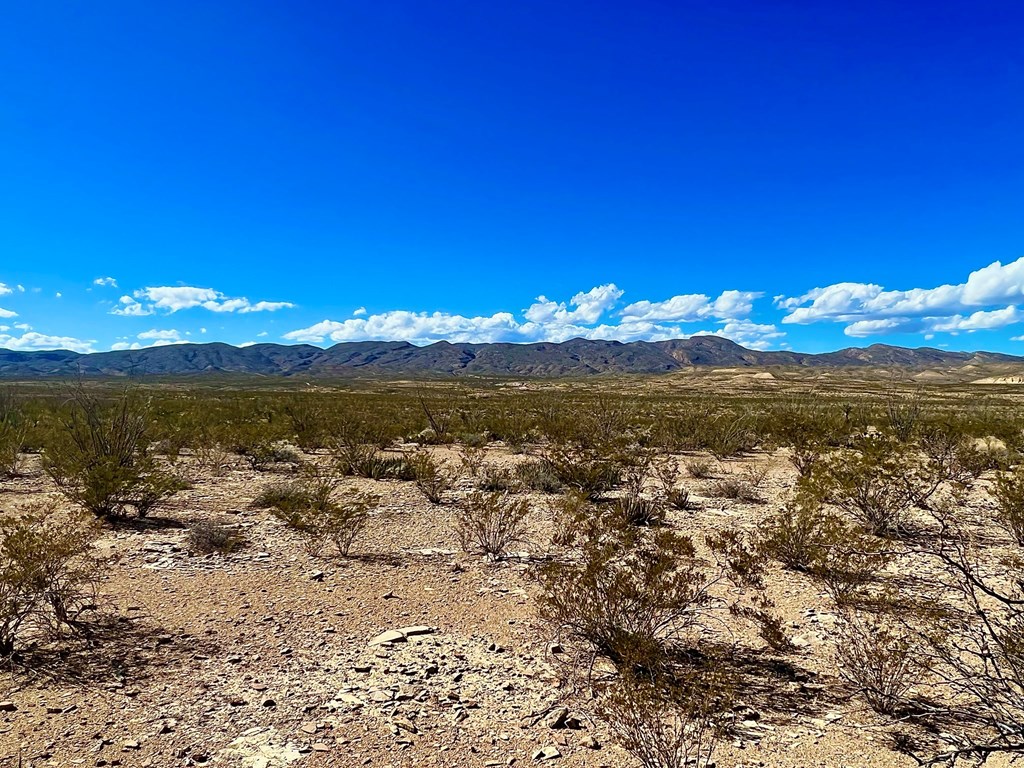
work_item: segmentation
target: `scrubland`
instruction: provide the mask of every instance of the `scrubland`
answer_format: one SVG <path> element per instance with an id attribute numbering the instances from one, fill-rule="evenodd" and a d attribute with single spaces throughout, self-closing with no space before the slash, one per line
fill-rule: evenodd
<path id="1" fill-rule="evenodd" d="M 0 399 L 0 765 L 489 766 L 546 762 L 571 766 L 882 766 L 1006 764 L 1024 753 L 1024 418 L 1017 387 L 926 386 L 893 380 L 767 381 L 750 376 L 732 387 L 712 377 L 559 382 L 389 383 L 291 388 L 272 382 L 11 384 Z"/>

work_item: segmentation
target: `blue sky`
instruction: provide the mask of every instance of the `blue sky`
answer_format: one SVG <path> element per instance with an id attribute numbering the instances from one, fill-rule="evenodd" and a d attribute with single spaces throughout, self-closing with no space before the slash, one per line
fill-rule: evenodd
<path id="1" fill-rule="evenodd" d="M 878 342 L 1024 352 L 1024 17 L 1018 2 L 560 2 L 295 2 L 61 3 L 41 0 L 7 6 L 0 39 L 0 348 L 102 350 L 184 341 L 319 343 L 369 338 L 460 341 L 663 338 L 716 332 L 750 346 L 818 351 Z"/>

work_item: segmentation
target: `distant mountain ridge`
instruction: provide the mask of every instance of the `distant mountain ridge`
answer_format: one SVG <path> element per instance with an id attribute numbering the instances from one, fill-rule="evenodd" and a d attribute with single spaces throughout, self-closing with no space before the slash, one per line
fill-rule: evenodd
<path id="1" fill-rule="evenodd" d="M 694 367 L 745 367 L 792 366 L 822 368 L 846 368 L 855 366 L 916 368 L 1001 363 L 1024 363 L 1024 357 L 988 352 L 952 352 L 931 348 L 913 349 L 880 344 L 819 354 L 750 350 L 722 337 L 697 336 L 686 339 L 651 342 L 627 342 L 575 339 L 559 343 L 514 344 L 510 343 L 470 344 L 439 342 L 421 347 L 405 342 L 370 341 L 341 343 L 326 349 L 308 345 L 258 344 L 239 348 L 223 343 L 169 345 L 134 351 L 117 351 L 83 354 L 67 351 L 22 351 L 0 350 L 0 379 L 83 376 L 191 376 L 209 374 L 246 374 L 266 376 L 347 377 L 372 376 L 471 376 L 570 377 L 606 374 L 658 374 Z"/>

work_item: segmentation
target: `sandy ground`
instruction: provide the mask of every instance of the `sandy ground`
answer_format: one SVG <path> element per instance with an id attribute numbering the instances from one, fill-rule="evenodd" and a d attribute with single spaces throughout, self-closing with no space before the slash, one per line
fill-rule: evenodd
<path id="1" fill-rule="evenodd" d="M 347 560 L 316 558 L 305 552 L 299 537 L 266 512 L 249 509 L 249 503 L 274 476 L 236 466 L 222 476 L 196 474 L 194 487 L 177 495 L 142 527 L 105 531 L 97 545 L 108 566 L 102 580 L 102 607 L 111 630 L 86 647 L 71 641 L 61 655 L 41 650 L 0 674 L 0 697 L 15 708 L 0 713 L 0 766 L 309 766 L 492 766 L 533 764 L 537 750 L 554 747 L 560 756 L 544 762 L 566 766 L 636 766 L 600 723 L 592 722 L 560 686 L 551 653 L 552 630 L 537 617 L 528 556 L 493 565 L 458 550 L 449 504 L 429 505 L 411 483 L 348 480 L 380 495 L 382 504 Z M 759 665 L 763 679 L 741 692 L 745 720 L 736 739 L 724 742 L 716 754 L 717 766 L 913 766 L 888 747 L 888 725 L 852 695 L 833 667 L 831 637 L 835 617 L 823 592 L 806 577 L 773 568 L 768 587 L 799 650 L 782 658 L 753 642 L 750 663 Z M 672 524 L 696 537 L 729 525 L 752 529 L 779 504 L 796 477 L 782 453 L 729 462 L 733 470 L 752 463 L 769 467 L 761 504 L 710 498 L 710 481 L 685 480 L 701 507 L 695 512 L 673 512 Z M 184 524 L 210 517 L 227 520 L 243 529 L 250 543 L 237 554 L 201 556 L 188 552 Z M 15 510 L 56 493 L 32 458 L 26 476 L 5 484 L 0 509 Z M 547 549 L 550 536 L 549 497 L 532 494 L 534 533 L 523 549 L 535 559 Z M 368 641 L 388 629 L 426 627 L 403 643 L 372 646 Z M 549 712 L 563 703 L 579 720 L 579 728 L 550 728 Z M 492 447 L 488 463 L 510 463 L 523 459 Z M 465 478 L 452 499 L 471 487 Z"/>

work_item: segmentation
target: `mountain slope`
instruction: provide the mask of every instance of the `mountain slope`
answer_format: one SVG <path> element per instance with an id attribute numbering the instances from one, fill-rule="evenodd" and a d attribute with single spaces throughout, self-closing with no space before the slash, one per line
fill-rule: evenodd
<path id="1" fill-rule="evenodd" d="M 371 341 L 342 343 L 326 349 L 308 345 L 261 344 L 238 348 L 224 343 L 171 345 L 140 350 L 82 354 L 66 351 L 31 352 L 0 350 L 0 378 L 19 378 L 84 376 L 186 376 L 234 373 L 267 376 L 347 377 L 358 376 L 500 376 L 569 377 L 608 374 L 654 374 L 694 367 L 743 367 L 794 366 L 820 368 L 877 367 L 960 367 L 971 364 L 1024 363 L 1024 357 L 984 352 L 951 352 L 930 348 L 910 349 L 880 344 L 821 354 L 750 350 L 721 337 L 699 336 L 693 338 L 655 342 L 627 342 L 575 339 L 560 343 L 508 344 L 455 344 L 443 341 L 419 348 L 407 342 L 383 342 Z"/>

